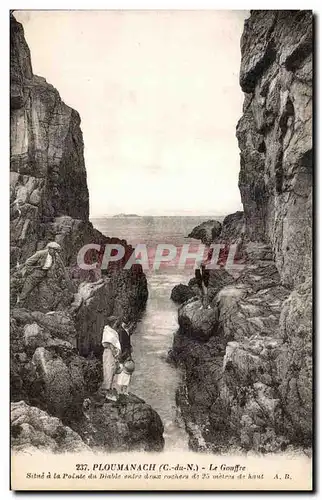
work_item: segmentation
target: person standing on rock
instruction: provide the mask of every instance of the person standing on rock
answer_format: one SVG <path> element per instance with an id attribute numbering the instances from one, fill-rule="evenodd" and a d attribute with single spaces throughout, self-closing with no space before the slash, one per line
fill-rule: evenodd
<path id="1" fill-rule="evenodd" d="M 49 242 L 45 249 L 38 251 L 26 260 L 22 272 L 23 277 L 25 277 L 25 281 L 20 295 L 16 303 L 23 307 L 28 297 L 34 289 L 38 286 L 47 278 L 49 270 L 53 267 L 57 260 L 61 264 L 61 260 L 59 254 L 61 247 L 57 242 Z"/>
<path id="2" fill-rule="evenodd" d="M 130 337 L 133 331 L 134 324 L 130 322 L 117 322 L 115 326 L 116 326 L 119 336 L 120 343 L 121 347 L 121 354 L 119 360 L 119 365 L 113 380 L 113 387 L 117 392 L 119 394 L 128 394 L 128 387 L 130 383 L 131 376 L 135 369 L 135 365 L 132 356 L 132 348 L 131 344 Z"/>
<path id="3" fill-rule="evenodd" d="M 131 375 L 134 370 L 134 363 L 131 357 L 132 348 L 130 340 L 131 331 L 133 326 L 132 324 L 123 322 L 119 319 L 114 317 L 109 317 L 109 324 L 104 327 L 102 339 L 102 344 L 104 348 L 103 357 L 103 382 L 101 388 L 102 391 L 106 392 L 106 399 L 112 401 L 116 401 L 119 393 L 127 393 L 127 389 L 130 381 Z"/>
<path id="4" fill-rule="evenodd" d="M 209 299 L 208 294 L 208 290 L 210 275 L 210 271 L 207 267 L 208 262 L 210 262 L 212 254 L 212 250 L 207 250 L 207 257 L 205 261 L 204 260 L 199 262 L 195 270 L 195 275 L 196 281 L 201 293 L 201 300 L 202 304 L 200 309 L 206 309 L 206 308 L 210 309 Z"/>
<path id="5" fill-rule="evenodd" d="M 116 390 L 112 388 L 113 378 L 117 370 L 118 364 L 119 359 L 121 354 L 121 345 L 118 333 L 114 327 L 112 328 L 109 324 L 104 327 L 102 338 L 102 344 L 104 348 L 102 362 L 103 360 L 103 382 L 101 386 L 102 391 L 106 392 L 106 399 L 113 401 L 117 401 L 117 395 Z M 113 327 L 115 326 L 116 321 L 113 325 Z"/>

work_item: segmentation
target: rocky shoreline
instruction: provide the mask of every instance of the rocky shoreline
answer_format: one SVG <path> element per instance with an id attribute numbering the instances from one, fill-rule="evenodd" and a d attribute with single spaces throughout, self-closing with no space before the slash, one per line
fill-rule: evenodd
<path id="1" fill-rule="evenodd" d="M 45 451 L 54 453 L 87 450 L 133 450 L 160 451 L 164 447 L 163 426 L 159 415 L 147 404 L 131 393 L 116 403 L 102 400 L 98 390 L 102 380 L 101 347 L 102 330 L 107 318 L 112 315 L 136 322 L 144 310 L 148 295 L 146 278 L 139 264 L 126 271 L 122 268 L 134 249 L 124 241 L 105 236 L 95 229 L 89 221 L 89 200 L 83 151 L 84 148 L 79 115 L 62 101 L 57 90 L 44 79 L 33 74 L 30 53 L 21 24 L 11 14 L 11 177 L 10 190 L 11 286 L 10 343 L 12 450 L 22 452 Z M 61 244 L 64 272 L 53 270 L 42 284 L 31 292 L 23 308 L 16 304 L 23 280 L 21 265 L 37 250 L 43 249 L 50 240 Z M 99 270 L 85 271 L 76 265 L 77 252 L 87 243 L 99 244 L 118 243 L 125 247 L 124 258 L 104 272 Z"/>
<path id="2" fill-rule="evenodd" d="M 208 221 L 194 229 L 190 235 L 207 244 L 223 242 L 227 244 L 243 241 L 244 269 L 237 275 L 230 274 L 228 269 L 212 270 L 210 280 L 211 310 L 202 310 L 197 288 L 193 279 L 186 285 L 176 285 L 171 298 L 181 304 L 178 311 L 179 328 L 175 335 L 170 359 L 184 368 L 185 381 L 178 390 L 177 398 L 190 440 L 190 449 L 218 453 L 234 450 L 266 453 L 287 451 L 296 448 L 308 450 L 312 443 L 312 164 L 312 13 L 307 11 L 252 11 L 245 23 L 241 44 L 242 57 L 240 75 L 240 83 L 245 95 L 243 115 L 237 126 L 241 163 L 239 183 L 244 212 L 226 217 L 222 226 L 214 221 Z"/>

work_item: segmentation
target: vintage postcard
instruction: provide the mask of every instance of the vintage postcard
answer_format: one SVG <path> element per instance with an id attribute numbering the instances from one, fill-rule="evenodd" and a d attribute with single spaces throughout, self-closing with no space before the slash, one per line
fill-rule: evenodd
<path id="1" fill-rule="evenodd" d="M 267 491 L 312 490 L 312 109 L 313 12 L 306 10 L 186 10 L 18 10 L 10 12 L 10 297 L 11 489 L 16 490 L 250 490 Z"/>

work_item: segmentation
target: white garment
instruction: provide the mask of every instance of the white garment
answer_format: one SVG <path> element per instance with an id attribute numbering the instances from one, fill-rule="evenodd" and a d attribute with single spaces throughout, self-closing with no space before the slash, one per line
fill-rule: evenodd
<path id="1" fill-rule="evenodd" d="M 115 390 L 119 393 L 127 394 L 129 383 L 130 385 L 131 376 L 123 371 L 119 374 L 115 374 L 113 379 L 112 388 L 117 389 Z"/>
<path id="2" fill-rule="evenodd" d="M 51 268 L 53 262 L 53 258 L 51 254 L 48 251 L 45 263 L 43 267 L 41 268 L 44 270 L 49 270 L 47 269 Z"/>
<path id="3" fill-rule="evenodd" d="M 102 344 L 105 348 L 105 344 L 111 344 L 115 347 L 119 354 L 121 351 L 121 347 L 118 334 L 115 330 L 108 325 L 107 324 L 104 328 L 102 338 Z"/>
<path id="4" fill-rule="evenodd" d="M 109 347 L 104 347 L 103 357 L 102 362 L 103 360 L 103 379 L 102 388 L 110 391 L 113 380 L 113 377 L 115 372 L 116 366 L 116 360 L 114 355 L 112 345 L 108 344 Z"/>

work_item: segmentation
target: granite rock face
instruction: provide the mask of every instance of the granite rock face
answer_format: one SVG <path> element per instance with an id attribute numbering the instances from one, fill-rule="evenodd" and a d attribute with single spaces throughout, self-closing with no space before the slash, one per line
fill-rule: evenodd
<path id="1" fill-rule="evenodd" d="M 74 301 L 78 306 L 77 312 L 75 318 L 76 327 L 78 332 L 78 347 L 81 354 L 86 356 L 90 353 L 101 353 L 101 339 L 102 331 L 108 317 L 111 316 L 121 317 L 128 321 L 133 321 L 137 320 L 143 310 L 147 300 L 148 295 L 147 288 L 147 281 L 141 267 L 129 271 L 121 269 L 117 272 L 94 282 L 82 282 L 79 286 Z"/>
<path id="2" fill-rule="evenodd" d="M 245 94 L 244 113 L 237 127 L 237 135 L 241 152 L 241 166 L 239 184 L 244 208 L 247 234 L 250 239 L 266 240 L 272 249 L 276 266 L 281 278 L 281 284 L 294 291 L 281 306 L 279 335 L 283 340 L 283 353 L 277 358 L 278 374 L 280 382 L 279 391 L 285 414 L 285 432 L 293 438 L 310 442 L 312 415 L 312 349 L 311 345 L 312 327 L 312 122 L 312 55 L 313 41 L 312 37 L 313 21 L 311 11 L 273 11 L 262 13 L 255 10 L 246 22 L 241 44 L 242 56 L 240 82 Z"/>
<path id="3" fill-rule="evenodd" d="M 310 333 L 308 329 L 309 307 L 302 320 L 303 337 L 300 343 L 298 334 L 291 341 L 281 329 L 281 323 L 285 328 L 296 330 L 302 310 L 299 305 L 300 296 L 295 292 L 289 297 L 289 290 L 283 286 L 273 262 L 264 261 L 255 267 L 251 264 L 245 267 L 244 274 L 229 285 L 223 286 L 214 297 L 210 309 L 200 309 L 199 301 L 183 304 L 179 310 L 179 329 L 175 336 L 170 358 L 185 368 L 185 386 L 178 391 L 178 399 L 190 438 L 190 447 L 197 451 L 223 452 L 231 449 L 252 450 L 265 453 L 281 451 L 290 445 L 309 446 L 311 427 L 311 356 Z M 196 309 L 195 313 L 188 314 L 187 308 L 192 306 Z M 303 291 L 306 302 L 310 300 L 308 291 Z M 297 318 L 292 323 L 293 315 Z"/>
<path id="4" fill-rule="evenodd" d="M 221 232 L 215 242 L 226 243 L 226 242 L 231 243 L 236 243 L 240 241 L 243 236 L 245 232 L 245 227 L 244 212 L 240 211 L 235 212 L 235 213 L 227 215 L 223 221 L 222 228 Z"/>
<path id="5" fill-rule="evenodd" d="M 25 40 L 22 26 L 12 15 L 10 20 L 11 36 L 11 181 L 10 185 L 11 205 L 10 215 L 11 253 L 11 301 L 14 306 L 24 280 L 19 271 L 25 260 L 37 250 L 44 248 L 49 241 L 55 241 L 62 246 L 61 258 L 66 268 L 53 273 L 31 293 L 26 304 L 29 310 L 49 311 L 68 308 L 74 300 L 74 295 L 83 281 L 92 282 L 105 279 L 103 294 L 99 282 L 95 288 L 98 295 L 99 308 L 105 319 L 108 309 L 117 314 L 133 318 L 143 310 L 147 299 L 146 279 L 139 265 L 127 271 L 121 269 L 133 250 L 125 241 L 103 235 L 93 227 L 88 218 L 89 202 L 83 151 L 83 142 L 79 114 L 62 101 L 58 92 L 42 78 L 33 75 L 29 49 Z M 125 247 L 125 256 L 117 265 L 101 272 L 100 265 L 105 245 L 118 243 Z M 89 263 L 98 261 L 98 268 L 88 272 L 77 266 L 77 254 L 86 243 L 101 244 L 101 252 L 89 256 Z"/>
<path id="6" fill-rule="evenodd" d="M 12 15 L 10 20 L 11 38 L 11 80 L 10 135 L 11 139 L 10 162 L 10 225 L 11 265 L 21 264 L 35 251 L 44 248 L 48 241 L 55 240 L 62 245 L 64 263 L 68 265 L 75 263 L 78 250 L 87 242 L 106 243 L 106 238 L 93 228 L 88 219 L 89 211 L 89 200 L 83 151 L 83 142 L 79 114 L 63 102 L 57 90 L 44 79 L 33 74 L 29 49 L 25 40 L 22 26 Z"/>
<path id="7" fill-rule="evenodd" d="M 74 283 L 65 267 L 59 263 L 55 263 L 55 265 L 48 271 L 46 279 L 43 281 L 29 293 L 24 304 L 25 307 L 31 310 L 45 312 L 57 310 L 63 310 L 69 307 L 73 301 L 76 290 L 76 283 Z M 11 306 L 14 307 L 17 302 L 17 299 L 23 288 L 25 280 L 21 268 L 11 270 L 11 291 L 10 296 Z"/>
<path id="8" fill-rule="evenodd" d="M 11 115 L 10 119 L 11 153 L 11 178 L 10 189 L 11 203 L 20 198 L 22 203 L 21 214 L 17 213 L 12 217 L 11 232 L 11 247 L 16 259 L 23 260 L 37 249 L 41 248 L 41 230 L 45 231 L 47 223 L 62 215 L 69 216 L 75 219 L 88 220 L 89 211 L 87 183 L 83 152 L 83 142 L 79 114 L 62 101 L 57 90 L 43 78 L 33 75 L 29 50 L 24 37 L 22 26 L 11 15 Z"/>
<path id="9" fill-rule="evenodd" d="M 200 300 L 191 299 L 180 307 L 178 311 L 178 321 L 180 329 L 184 332 L 187 337 L 203 340 L 208 340 L 215 332 L 217 315 L 216 310 L 212 308 L 208 309 L 203 309 Z"/>
<path id="10" fill-rule="evenodd" d="M 75 452 L 73 453 L 88 453 L 90 449 L 76 432 L 67 426 L 64 426 L 58 418 L 50 416 L 45 412 L 34 406 L 30 406 L 23 401 L 11 403 L 11 444 L 13 451 L 31 454 L 39 452 L 48 453 Z"/>
<path id="11" fill-rule="evenodd" d="M 241 164 L 239 184 L 245 214 L 246 232 L 251 240 L 265 240 L 269 242 L 274 252 L 276 265 L 285 285 L 291 287 L 301 283 L 311 271 L 312 213 L 312 13 L 308 11 L 252 11 L 250 18 L 246 21 L 241 43 L 242 58 L 240 76 L 240 82 L 245 94 L 243 115 L 237 126 L 237 136 L 241 153 Z"/>
<path id="12" fill-rule="evenodd" d="M 62 254 L 65 265 L 70 266 L 75 265 L 78 252 L 85 243 L 105 244 L 114 243 L 125 244 L 127 259 L 131 248 L 125 241 L 107 237 L 95 229 L 89 221 L 89 199 L 83 151 L 84 147 L 79 114 L 62 101 L 58 91 L 43 78 L 33 75 L 29 49 L 24 38 L 22 26 L 12 15 L 10 20 L 11 38 L 11 110 L 10 193 L 11 208 L 10 212 L 11 262 L 13 267 L 17 262 L 21 263 L 35 251 L 44 248 L 48 241 L 55 240 L 62 246 Z"/>
<path id="13" fill-rule="evenodd" d="M 56 452 L 89 450 L 83 439 L 72 430 L 84 422 L 83 401 L 98 390 L 102 381 L 101 346 L 102 331 L 108 317 L 112 314 L 124 320 L 136 321 L 144 309 L 148 296 L 146 279 L 141 266 L 137 265 L 126 271 L 122 268 L 134 249 L 123 240 L 105 236 L 95 229 L 89 221 L 89 203 L 83 149 L 83 140 L 78 113 L 63 102 L 57 90 L 44 79 L 33 74 L 29 49 L 25 40 L 22 26 L 11 15 L 11 168 L 10 199 L 11 259 L 11 347 L 10 358 L 13 431 L 13 449 L 18 451 L 41 449 Z M 106 420 L 102 434 L 114 435 L 115 442 L 123 449 L 149 448 L 150 443 L 154 450 L 163 447 L 163 427 L 156 413 L 141 400 L 138 408 L 133 406 L 133 401 L 124 401 L 122 412 L 114 413 L 114 419 Z M 17 301 L 25 280 L 23 273 L 25 260 L 37 250 L 43 249 L 50 240 L 61 244 L 61 263 L 52 267 L 47 276 L 30 294 L 22 308 Z M 103 270 L 100 265 L 105 246 L 111 244 L 122 244 L 125 250 L 123 259 Z M 77 266 L 77 253 L 87 242 L 101 245 L 100 252 L 93 251 L 86 255 L 86 264 L 98 262 L 96 269 L 86 270 Z M 100 446 L 98 442 L 89 438 L 87 432 L 87 441 L 96 448 Z M 150 437 L 149 428 L 155 437 Z"/>
<path id="14" fill-rule="evenodd" d="M 287 433 L 294 439 L 301 439 L 310 444 L 312 433 L 312 365 L 313 361 L 312 340 L 312 281 L 308 279 L 295 289 L 283 304 L 280 319 L 280 335 L 283 341 L 283 350 L 276 360 L 280 394 L 282 399 L 287 421 Z"/>
<path id="15" fill-rule="evenodd" d="M 251 11 L 250 18 L 246 20 L 241 43 L 242 57 L 239 82 L 245 94 L 243 113 L 237 127 L 241 164 L 239 182 L 244 211 L 233 224 L 237 231 L 224 221 L 219 240 L 228 228 L 222 241 L 229 244 L 241 240 L 243 244 L 244 268 L 227 284 L 219 282 L 211 304 L 214 317 L 212 334 L 208 340 L 202 342 L 181 323 L 174 339 L 172 358 L 185 368 L 185 380 L 177 395 L 190 439 L 191 449 L 215 452 L 234 450 L 251 450 L 263 453 L 283 451 L 289 447 L 310 448 L 312 436 L 312 152 L 312 13 L 307 11 Z"/>
<path id="16" fill-rule="evenodd" d="M 50 315 L 35 311 L 31 312 L 25 309 L 12 309 L 11 330 L 11 358 L 10 362 L 11 374 L 11 397 L 13 401 L 25 400 L 29 404 L 40 408 L 52 415 L 70 421 L 80 416 L 82 412 L 82 403 L 86 394 L 92 390 L 93 385 L 98 386 L 102 378 L 99 360 L 80 357 L 77 348 L 77 341 L 78 333 L 70 316 L 65 312 L 57 311 Z M 92 369 L 92 378 L 90 387 L 87 372 L 96 365 L 96 371 Z"/>

